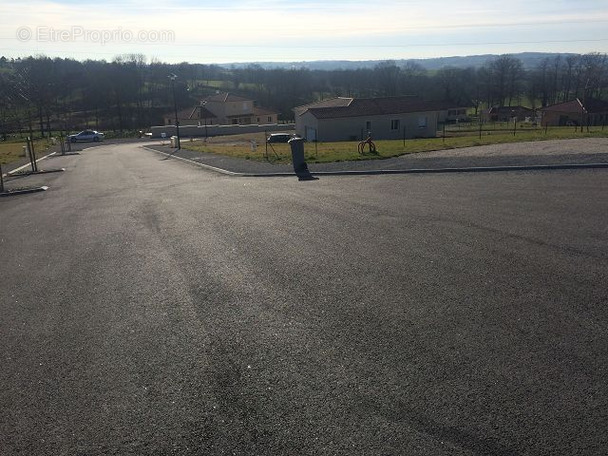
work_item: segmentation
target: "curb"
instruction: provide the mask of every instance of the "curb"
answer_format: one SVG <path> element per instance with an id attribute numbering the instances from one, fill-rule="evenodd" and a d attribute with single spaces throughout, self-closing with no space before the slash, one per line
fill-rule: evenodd
<path id="1" fill-rule="evenodd" d="M 19 166 L 16 168 L 3 174 L 3 177 L 7 177 L 20 172 L 22 170 L 26 168 L 31 167 L 31 165 L 28 161 L 26 164 Z M 36 162 L 37 163 L 50 157 L 57 154 L 57 152 L 52 152 L 42 157 L 37 159 Z"/>
<path id="2" fill-rule="evenodd" d="M 20 195 L 34 193 L 48 190 L 49 187 L 45 186 L 40 187 L 28 188 L 7 191 L 0 193 L 0 197 L 4 197 Z"/>
<path id="3" fill-rule="evenodd" d="M 380 169 L 376 170 L 330 171 L 311 171 L 311 175 L 324 176 L 355 176 L 359 175 L 424 174 L 466 173 L 487 172 L 530 171 L 557 170 L 580 169 L 603 169 L 608 168 L 608 163 L 574 164 L 523 165 L 521 165 L 448 168 L 423 168 L 419 169 L 387 170 Z M 282 172 L 272 173 L 243 173 L 235 172 L 202 163 L 189 159 L 166 153 L 143 145 L 142 148 L 173 158 L 196 165 L 214 172 L 235 177 L 295 177 L 295 173 Z"/>
<path id="4" fill-rule="evenodd" d="M 15 178 L 24 177 L 34 175 L 47 174 L 60 172 L 64 172 L 67 170 L 64 168 L 59 168 L 57 169 L 53 169 L 37 171 L 31 172 L 33 171 L 16 171 L 16 170 L 9 172 L 7 176 L 5 177 L 10 177 Z"/>
<path id="5" fill-rule="evenodd" d="M 530 171 L 553 170 L 582 169 L 591 169 L 608 168 L 608 163 L 591 163 L 589 164 L 559 164 L 537 165 L 488 166 L 480 167 L 444 168 L 415 169 L 399 170 L 386 170 L 348 171 L 310 172 L 314 175 L 374 175 L 397 174 L 420 174 L 463 173 L 486 172 Z"/>

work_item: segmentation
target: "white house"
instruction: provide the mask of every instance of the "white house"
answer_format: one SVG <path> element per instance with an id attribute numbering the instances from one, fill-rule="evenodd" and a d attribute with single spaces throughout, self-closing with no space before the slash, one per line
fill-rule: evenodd
<path id="1" fill-rule="evenodd" d="M 348 98 L 338 97 L 294 108 L 296 128 L 296 133 L 310 141 L 314 140 L 327 142 L 365 139 L 369 134 L 374 139 L 397 139 L 436 136 L 439 114 L 447 110 L 445 103 L 423 101 L 420 97 L 410 96 L 398 96 L 396 97 L 370 98 Z"/>

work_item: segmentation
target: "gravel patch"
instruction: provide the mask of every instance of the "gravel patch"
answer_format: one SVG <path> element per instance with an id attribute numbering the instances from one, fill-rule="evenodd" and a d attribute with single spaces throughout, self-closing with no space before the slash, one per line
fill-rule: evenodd
<path id="1" fill-rule="evenodd" d="M 308 163 L 311 172 L 354 171 L 428 169 L 459 167 L 522 166 L 602 163 L 608 163 L 608 138 L 584 138 L 579 139 L 527 142 L 481 146 L 417 153 L 386 159 L 351 161 L 318 164 Z M 213 154 L 185 150 L 175 151 L 167 146 L 151 145 L 147 147 L 166 153 L 172 153 L 176 156 L 237 173 L 270 173 L 293 172 L 292 166 L 288 164 L 276 164 L 246 160 Z"/>

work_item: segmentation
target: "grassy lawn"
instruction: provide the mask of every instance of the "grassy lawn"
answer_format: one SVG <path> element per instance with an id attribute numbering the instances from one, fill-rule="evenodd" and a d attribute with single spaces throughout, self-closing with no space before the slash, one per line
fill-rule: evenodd
<path id="1" fill-rule="evenodd" d="M 358 142 L 352 141 L 325 143 L 305 143 L 305 158 L 310 163 L 321 163 L 389 158 L 406 154 L 493 144 L 534 141 L 596 137 L 608 137 L 608 128 L 596 127 L 589 132 L 575 132 L 573 127 L 555 127 L 547 130 L 536 128 L 522 128 L 517 130 L 515 136 L 512 131 L 496 129 L 482 132 L 481 139 L 478 131 L 448 131 L 445 138 L 440 137 L 424 139 L 392 140 L 384 140 L 376 141 L 377 153 L 367 152 L 363 154 L 358 153 Z M 182 148 L 203 152 L 217 154 L 258 161 L 269 161 L 279 163 L 289 163 L 291 159 L 290 145 L 286 144 L 265 144 L 263 134 L 210 138 L 207 142 L 201 140 L 191 141 L 182 141 Z M 256 149 L 252 150 L 251 141 L 255 141 L 257 145 Z"/>
<path id="2" fill-rule="evenodd" d="M 26 143 L 24 139 L 19 141 L 14 141 L 0 142 L 0 164 L 5 164 L 12 163 L 21 159 L 24 157 L 23 152 L 23 147 Z M 51 143 L 48 139 L 39 139 L 34 141 L 34 148 L 37 158 L 41 157 L 43 152 L 49 147 Z"/>

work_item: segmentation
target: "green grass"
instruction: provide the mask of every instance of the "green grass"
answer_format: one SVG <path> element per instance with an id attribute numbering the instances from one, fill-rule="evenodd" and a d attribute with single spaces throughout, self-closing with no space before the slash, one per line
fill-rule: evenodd
<path id="1" fill-rule="evenodd" d="M 15 141 L 0 142 L 0 164 L 7 164 L 12 163 L 24 158 L 23 147 L 26 143 L 24 139 L 23 140 Z M 49 148 L 51 144 L 50 140 L 46 139 L 40 139 L 34 140 L 34 148 L 37 158 L 41 157 L 43 152 Z"/>
<path id="2" fill-rule="evenodd" d="M 481 138 L 478 132 L 459 133 L 452 136 L 433 138 L 401 140 L 384 140 L 376 141 L 377 153 L 358 153 L 357 141 L 322 143 L 305 143 L 305 158 L 310 163 L 321 163 L 389 158 L 406 154 L 494 144 L 595 137 L 608 137 L 608 128 L 592 127 L 590 132 L 575 132 L 573 127 L 556 127 L 546 130 L 539 128 L 518 129 L 514 136 L 512 131 L 504 130 L 482 131 Z M 263 135 L 241 135 L 232 137 L 212 138 L 206 143 L 202 141 L 182 142 L 182 147 L 186 149 L 258 161 L 270 161 L 278 163 L 289 163 L 291 159 L 291 150 L 289 144 L 274 144 L 266 149 Z M 255 140 L 258 145 L 255 151 L 251 150 L 251 140 Z"/>
<path id="3" fill-rule="evenodd" d="M 223 88 L 228 81 L 222 80 L 210 80 L 200 79 L 197 81 L 201 83 L 206 87 L 219 89 Z"/>

